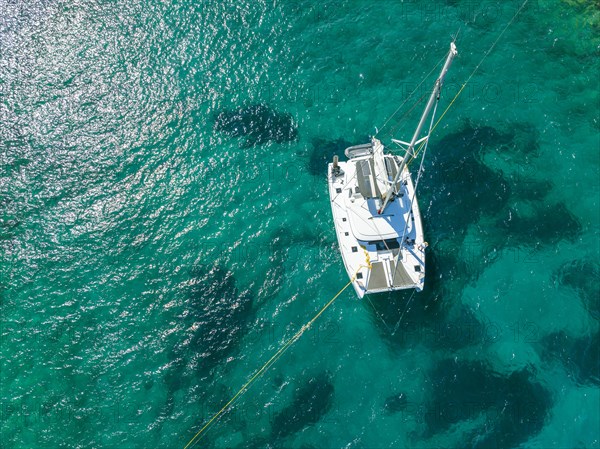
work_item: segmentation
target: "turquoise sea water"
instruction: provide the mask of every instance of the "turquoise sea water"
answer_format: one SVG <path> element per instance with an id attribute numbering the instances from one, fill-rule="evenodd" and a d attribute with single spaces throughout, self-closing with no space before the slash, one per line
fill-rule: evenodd
<path id="1" fill-rule="evenodd" d="M 347 282 L 333 229 L 326 186 L 326 161 L 380 129 L 381 139 L 409 138 L 422 105 L 399 121 L 433 81 L 417 86 L 443 56 L 458 29 L 458 55 L 448 75 L 440 106 L 445 108 L 520 7 L 521 2 L 420 1 L 110 1 L 0 0 L 0 299 L 1 303 L 0 442 L 1 448 L 181 448 L 272 354 Z M 600 448 L 599 259 L 600 201 L 600 36 L 597 6 L 530 0 L 480 67 L 434 133 L 420 187 L 420 204 L 430 248 L 425 292 L 378 295 L 359 302 L 349 288 L 229 413 L 209 428 L 195 448 L 461 448 L 465 447 Z M 416 87 L 416 93 L 385 127 L 381 127 Z"/>

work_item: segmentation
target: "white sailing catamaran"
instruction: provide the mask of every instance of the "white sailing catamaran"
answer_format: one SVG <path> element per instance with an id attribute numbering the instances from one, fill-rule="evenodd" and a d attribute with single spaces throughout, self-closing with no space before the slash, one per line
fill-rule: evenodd
<path id="1" fill-rule="evenodd" d="M 445 76 L 457 52 L 455 44 L 451 43 L 449 52 L 411 141 L 407 142 L 391 139 L 405 151 L 403 157 L 384 152 L 383 144 L 374 137 L 366 144 L 349 147 L 344 151 L 348 161 L 340 163 L 336 155 L 328 167 L 328 184 L 334 222 L 338 241 L 345 267 L 357 294 L 361 298 L 366 294 L 413 288 L 419 291 L 423 290 L 425 277 L 425 249 L 427 245 L 424 239 L 421 217 L 416 196 L 417 183 L 413 184 L 407 163 L 417 156 L 418 149 L 426 147 L 432 129 L 433 119 Z M 428 134 L 420 138 L 422 129 L 433 108 L 431 123 Z"/>

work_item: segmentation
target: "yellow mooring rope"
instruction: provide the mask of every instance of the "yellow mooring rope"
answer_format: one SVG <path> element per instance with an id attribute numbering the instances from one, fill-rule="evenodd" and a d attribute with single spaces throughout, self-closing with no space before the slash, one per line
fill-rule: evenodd
<path id="1" fill-rule="evenodd" d="M 328 301 L 311 320 L 306 323 L 296 334 L 286 341 L 274 355 L 259 369 L 252 376 L 226 404 L 202 427 L 186 445 L 184 449 L 192 448 L 200 440 L 201 436 L 209 427 L 216 420 L 239 398 L 247 391 L 252 384 L 274 364 L 289 347 L 299 339 L 302 335 L 333 303 L 354 281 L 361 268 L 370 268 L 370 263 L 367 258 L 367 265 L 361 265 L 357 270 L 351 280 Z"/>

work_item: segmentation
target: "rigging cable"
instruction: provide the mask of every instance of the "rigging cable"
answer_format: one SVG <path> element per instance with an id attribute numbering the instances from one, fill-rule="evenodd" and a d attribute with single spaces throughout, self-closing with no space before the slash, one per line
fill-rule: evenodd
<path id="1" fill-rule="evenodd" d="M 433 127 L 431 131 L 433 131 L 441 121 L 445 115 L 462 92 L 467 84 L 478 70 L 481 65 L 487 57 L 492 51 L 507 29 L 511 25 L 522 10 L 525 7 L 529 0 L 524 0 L 524 1 L 519 8 L 515 14 L 502 30 L 499 35 L 484 55 L 478 64 L 463 84 L 458 92 L 448 106 L 441 115 Z"/>
<path id="2" fill-rule="evenodd" d="M 417 91 L 425 81 L 437 68 L 444 60 L 446 56 L 443 56 L 433 68 L 422 80 L 400 105 L 385 122 L 375 135 L 375 138 L 379 134 L 401 109 L 406 103 Z M 415 103 L 400 119 L 398 122 L 398 127 L 402 121 L 422 100 L 428 93 L 424 93 Z"/>
<path id="3" fill-rule="evenodd" d="M 428 146 L 429 138 L 432 133 L 435 115 L 439 101 L 439 94 L 434 107 L 434 108 L 427 137 L 420 146 L 418 152 L 422 148 L 424 148 L 416 180 L 413 191 L 412 198 L 410 199 L 408 211 L 408 217 L 405 221 L 405 225 L 400 242 L 401 248 L 397 256 L 396 263 L 397 264 L 402 253 L 402 245 L 404 244 L 406 233 L 407 233 L 409 220 L 413 217 L 414 219 L 413 206 L 415 200 L 419 182 L 423 172 L 425 156 Z M 409 163 L 415 158 L 417 153 L 410 159 Z M 396 272 L 394 272 L 393 281 L 395 281 L 395 276 Z M 425 241 L 422 245 L 427 245 Z"/>
<path id="4" fill-rule="evenodd" d="M 506 31 L 525 7 L 529 0 L 524 0 L 524 1 L 508 23 L 507 23 L 498 36 L 484 55 L 462 86 L 431 129 L 431 132 L 433 132 L 465 88 L 487 57 L 493 50 Z M 388 119 L 387 119 L 382 128 L 389 122 L 412 95 L 420 86 L 429 75 L 429 73 L 409 96 Z M 421 144 L 417 151 L 407 164 L 407 165 L 414 160 L 420 150 L 423 148 L 424 144 Z M 440 64 L 440 61 L 436 66 Z"/>

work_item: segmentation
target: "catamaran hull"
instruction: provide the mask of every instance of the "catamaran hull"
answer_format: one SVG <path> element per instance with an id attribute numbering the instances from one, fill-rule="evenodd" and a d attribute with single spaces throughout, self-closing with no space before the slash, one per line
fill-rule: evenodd
<path id="1" fill-rule="evenodd" d="M 405 152 L 402 158 L 390 153 L 385 154 L 383 144 L 374 136 L 369 143 L 348 147 L 344 152 L 349 161 L 340 163 L 336 155 L 328 168 L 328 181 L 332 212 L 339 246 L 345 266 L 357 294 L 361 298 L 366 294 L 405 289 L 423 290 L 425 275 L 425 249 L 428 245 L 424 240 L 421 219 L 414 186 L 407 166 L 421 153 L 421 159 L 425 156 L 430 134 L 434 128 L 433 122 L 445 76 L 457 52 L 454 42 L 452 42 L 443 67 L 435 84 L 410 142 L 392 139 Z M 431 111 L 433 111 L 428 132 L 424 137 L 421 133 Z M 422 159 L 418 179 L 421 173 Z"/>
<path id="2" fill-rule="evenodd" d="M 356 235 L 360 233 L 357 229 L 354 209 L 367 206 L 360 206 L 359 199 L 353 198 L 356 187 L 354 161 L 338 163 L 340 175 L 336 176 L 332 163 L 328 167 L 328 181 L 332 212 L 338 243 L 346 271 L 351 280 L 357 296 L 361 298 L 366 294 L 390 292 L 396 290 L 413 289 L 420 291 L 424 288 L 425 270 L 425 253 L 426 243 L 424 243 L 421 219 L 412 181 L 407 169 L 405 175 L 406 185 L 403 186 L 405 193 L 402 199 L 398 198 L 398 203 L 404 201 L 405 220 L 399 221 L 398 229 L 404 228 L 405 232 L 399 231 L 400 238 L 404 238 L 404 242 L 399 242 L 396 248 L 381 247 L 380 243 L 358 239 Z M 401 210 L 398 205 L 396 210 Z M 405 225 L 408 219 L 409 225 Z"/>

